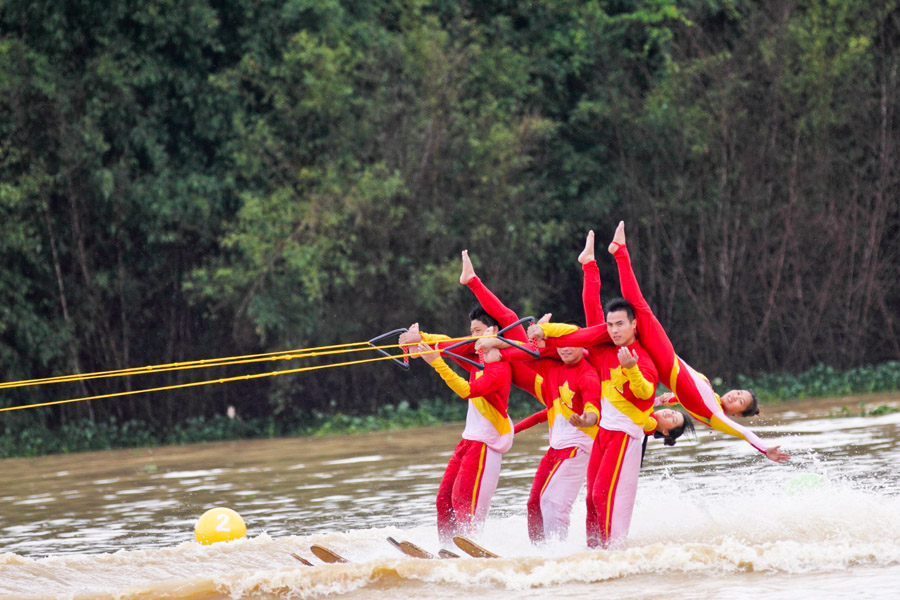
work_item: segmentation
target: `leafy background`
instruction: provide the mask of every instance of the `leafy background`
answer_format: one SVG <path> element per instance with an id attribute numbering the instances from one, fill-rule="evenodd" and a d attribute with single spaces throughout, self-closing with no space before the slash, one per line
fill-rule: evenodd
<path id="1" fill-rule="evenodd" d="M 479 274 L 517 313 L 582 322 L 578 254 L 588 229 L 595 229 L 605 297 L 618 291 L 614 263 L 601 252 L 620 218 L 628 223 L 629 244 L 644 291 L 684 358 L 703 372 L 727 381 L 822 369 L 848 370 L 900 360 L 900 214 L 898 136 L 899 2 L 690 0 L 595 1 L 277 0 L 4 1 L 0 6 L 0 368 L 5 381 L 354 342 L 417 321 L 428 331 L 464 334 L 472 298 L 457 282 L 460 250 L 469 248 Z M 231 404 L 247 423 L 310 424 L 322 413 L 374 419 L 387 406 L 441 412 L 423 399 L 448 397 L 439 379 L 416 367 L 410 375 L 379 363 L 228 384 L 3 413 L 5 433 L 91 429 L 132 422 L 161 439 L 197 420 L 215 420 Z M 234 376 L 235 369 L 212 369 L 3 390 L 0 407 Z"/>

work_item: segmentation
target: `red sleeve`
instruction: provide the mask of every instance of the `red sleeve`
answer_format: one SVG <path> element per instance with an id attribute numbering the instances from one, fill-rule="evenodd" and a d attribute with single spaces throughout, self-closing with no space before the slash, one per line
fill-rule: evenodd
<path id="1" fill-rule="evenodd" d="M 548 347 L 588 347 L 612 342 L 605 323 L 602 325 L 595 325 L 590 327 L 586 327 L 572 333 L 555 338 L 545 337 Z"/>
<path id="2" fill-rule="evenodd" d="M 533 396 L 543 403 L 543 378 L 528 365 L 518 362 L 510 363 L 512 378 L 512 384 Z"/>
<path id="3" fill-rule="evenodd" d="M 467 285 L 474 294 L 481 305 L 488 314 L 499 323 L 501 329 L 513 323 L 519 319 L 518 315 L 513 311 L 504 305 L 483 283 L 478 276 L 474 276 L 469 281 Z M 527 342 L 526 330 L 520 325 L 503 334 L 507 339 L 523 342 Z"/>
<path id="4" fill-rule="evenodd" d="M 643 296 L 635 276 L 626 245 L 620 245 L 614 254 L 617 264 L 621 289 L 623 296 L 633 307 L 637 321 L 638 338 L 642 346 L 648 350 L 660 369 L 670 372 L 675 362 L 675 354 L 673 346 L 661 324 L 655 316 L 646 300 Z"/>
<path id="5" fill-rule="evenodd" d="M 482 376 L 469 381 L 470 391 L 469 397 L 486 397 L 493 393 L 500 392 L 507 386 L 511 378 L 509 366 L 502 363 L 490 363 L 485 366 L 484 373 Z"/>
<path id="6" fill-rule="evenodd" d="M 559 355 L 556 347 L 552 346 L 547 346 L 538 349 L 542 359 L 552 359 L 559 360 Z"/>
<path id="7" fill-rule="evenodd" d="M 602 396 L 602 386 L 599 375 L 594 367 L 589 364 L 585 358 L 585 367 L 579 375 L 579 392 L 585 405 L 593 405 L 597 410 L 599 415 Z"/>
<path id="8" fill-rule="evenodd" d="M 554 348 L 554 354 L 558 358 L 549 358 L 533 359 L 525 364 L 532 369 L 539 375 L 545 378 L 553 367 L 558 366 L 561 362 L 558 357 L 558 355 Z"/>
<path id="9" fill-rule="evenodd" d="M 533 366 L 532 363 L 537 360 L 533 355 L 518 349 L 510 347 L 501 349 L 501 361 L 513 364 L 518 363 L 525 363 L 529 366 Z M 539 349 L 533 342 L 529 342 L 523 346 L 533 351 L 537 351 L 541 359 L 548 359 L 560 361 L 556 346 L 546 346 Z"/>
<path id="10" fill-rule="evenodd" d="M 601 285 L 599 271 L 596 261 L 591 261 L 582 265 L 583 271 L 583 284 L 582 297 L 586 322 L 587 326 L 601 325 L 605 324 L 605 318 L 600 300 L 600 291 Z"/>
<path id="11" fill-rule="evenodd" d="M 517 434 L 538 424 L 548 421 L 547 408 L 524 419 L 514 426 L 514 433 Z"/>

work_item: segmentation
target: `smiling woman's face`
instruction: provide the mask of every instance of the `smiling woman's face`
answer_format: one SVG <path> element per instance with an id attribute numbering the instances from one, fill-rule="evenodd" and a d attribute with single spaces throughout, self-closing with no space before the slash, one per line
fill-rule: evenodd
<path id="1" fill-rule="evenodd" d="M 670 409 L 661 409 L 663 410 L 656 411 L 653 416 L 657 419 L 657 432 L 663 435 L 668 435 L 670 430 L 683 424 L 684 422 L 684 415 L 678 411 Z"/>
<path id="2" fill-rule="evenodd" d="M 739 415 L 745 411 L 749 407 L 752 402 L 751 393 L 747 390 L 731 390 L 721 396 L 722 406 L 725 413 L 730 416 Z"/>

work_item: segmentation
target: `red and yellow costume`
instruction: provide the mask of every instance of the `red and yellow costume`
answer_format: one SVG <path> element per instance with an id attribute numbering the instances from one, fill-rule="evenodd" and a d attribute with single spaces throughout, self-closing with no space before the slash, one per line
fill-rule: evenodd
<path id="1" fill-rule="evenodd" d="M 576 427 L 569 422 L 570 416 L 593 413 L 600 419 L 601 384 L 596 371 L 588 361 L 583 359 L 574 364 L 567 364 L 551 357 L 527 362 L 543 379 L 543 397 L 548 407 L 515 427 L 517 432 L 539 422 L 547 421 L 550 429 L 549 448 L 539 464 L 528 500 L 528 528 L 530 540 L 540 542 L 547 538 L 565 538 L 568 531 L 571 509 L 584 481 L 592 448 L 598 429 L 596 425 L 589 427 Z"/>
<path id="2" fill-rule="evenodd" d="M 520 351 L 510 349 L 504 351 L 505 359 L 511 360 L 513 383 L 530 393 L 547 406 L 532 423 L 548 421 L 550 429 L 550 448 L 540 462 L 528 501 L 528 528 L 531 541 L 537 542 L 549 537 L 564 538 L 568 531 L 571 508 L 584 481 L 590 453 L 597 427 L 578 428 L 569 423 L 568 418 L 574 414 L 593 413 L 599 417 L 601 386 L 596 371 L 584 359 L 573 365 L 566 365 L 556 358 L 532 359 Z M 519 316 L 506 306 L 476 277 L 472 277 L 468 284 L 483 308 L 503 328 L 517 321 Z M 524 328 L 519 326 L 504 334 L 510 340 L 529 344 Z"/>
<path id="3" fill-rule="evenodd" d="M 595 266 L 592 273 L 586 265 L 583 297 L 587 322 L 593 325 L 582 329 L 558 324 L 542 325 L 548 347 L 587 347 L 591 364 L 596 368 L 602 382 L 601 417 L 587 472 L 588 487 L 586 528 L 588 546 L 593 547 L 608 547 L 621 544 L 627 536 L 635 500 L 644 436 L 655 432 L 657 424 L 653 414 L 657 371 L 649 355 L 637 340 L 627 347 L 638 356 L 638 364 L 628 369 L 621 366 L 618 357 L 618 347 L 611 342 L 605 323 L 597 323 L 603 316 L 599 301 L 599 273 Z"/>
<path id="4" fill-rule="evenodd" d="M 520 319 L 514 311 L 503 304 L 483 283 L 478 276 L 473 276 L 467 284 L 484 310 L 498 323 L 502 330 Z M 522 361 L 526 354 L 510 348 L 501 350 L 505 362 L 509 362 L 512 370 L 512 383 L 521 389 L 537 398 L 543 403 L 541 395 L 542 383 L 542 378 Z M 530 347 L 524 326 L 520 325 L 503 334 L 506 338 Z M 474 342 L 460 346 L 452 351 L 458 354 L 474 360 L 478 357 L 474 349 Z M 443 343 L 438 347 L 445 347 L 453 343 Z"/>
<path id="5" fill-rule="evenodd" d="M 437 496 L 437 518 L 439 535 L 443 543 L 450 543 L 454 535 L 469 535 L 478 531 L 486 518 L 492 496 L 498 484 L 502 453 L 508 451 L 513 441 L 513 424 L 507 413 L 508 396 L 511 384 L 511 367 L 505 362 L 488 363 L 482 371 L 466 363 L 458 362 L 471 373 L 468 381 L 456 374 L 442 358 L 436 358 L 431 364 L 453 391 L 469 401 L 465 429 L 444 473 Z M 437 344 L 449 338 L 422 333 L 424 343 Z"/>
<path id="6" fill-rule="evenodd" d="M 655 363 L 664 384 L 669 388 L 692 417 L 716 430 L 745 440 L 764 455 L 770 447 L 748 429 L 732 420 L 724 413 L 719 396 L 715 394 L 707 378 L 693 369 L 682 359 L 675 354 L 673 346 L 660 323 L 653 313 L 642 294 L 633 271 L 628 251 L 624 244 L 618 247 L 614 254 L 617 263 L 623 297 L 632 304 L 635 312 L 639 339 Z"/>

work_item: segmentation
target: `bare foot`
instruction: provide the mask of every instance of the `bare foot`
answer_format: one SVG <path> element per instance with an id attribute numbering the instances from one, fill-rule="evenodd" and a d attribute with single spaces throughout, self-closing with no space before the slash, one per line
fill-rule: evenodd
<path id="1" fill-rule="evenodd" d="M 594 233 L 592 229 L 587 235 L 584 249 L 581 252 L 578 257 L 578 263 L 585 264 L 595 260 L 594 251 Z"/>
<path id="2" fill-rule="evenodd" d="M 462 260 L 463 266 L 459 281 L 462 285 L 467 285 L 470 280 L 476 275 L 471 261 L 466 250 L 462 250 Z"/>
<path id="3" fill-rule="evenodd" d="M 609 253 L 614 254 L 617 249 L 621 246 L 624 246 L 626 243 L 625 230 L 625 226 L 624 221 L 620 221 L 615 232 L 613 239 L 608 248 Z"/>

